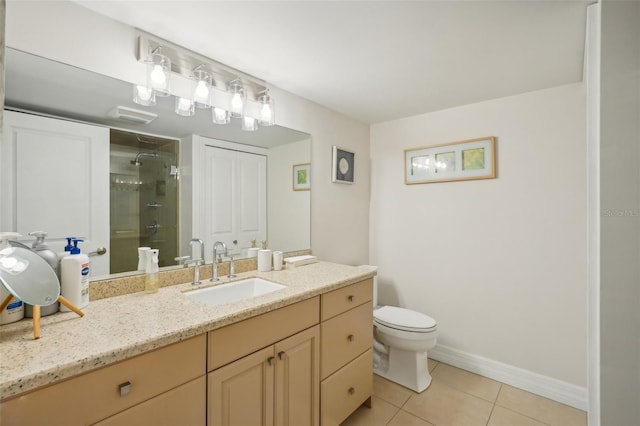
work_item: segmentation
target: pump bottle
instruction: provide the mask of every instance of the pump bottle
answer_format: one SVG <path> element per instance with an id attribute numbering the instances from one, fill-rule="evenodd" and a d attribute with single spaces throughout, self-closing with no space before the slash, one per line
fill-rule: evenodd
<path id="1" fill-rule="evenodd" d="M 145 272 L 146 272 L 145 281 L 145 293 L 154 293 L 158 291 L 159 287 L 159 270 L 158 266 L 159 260 L 159 249 L 150 249 L 147 255 L 147 262 Z"/>
<path id="2" fill-rule="evenodd" d="M 68 256 L 63 257 L 60 263 L 61 283 L 61 295 L 67 299 L 78 308 L 83 308 L 87 306 L 89 302 L 89 283 L 90 263 L 89 258 L 86 254 L 82 254 L 78 244 L 84 240 L 72 239 L 73 247 Z M 68 312 L 71 310 L 62 304 L 60 307 L 60 312 Z"/>
<path id="3" fill-rule="evenodd" d="M 20 300 L 13 298 L 5 309 L 0 314 L 0 325 L 12 323 L 20 320 L 24 318 L 24 303 Z M 0 250 L 11 247 L 8 240 L 15 240 L 21 236 L 21 234 L 14 232 L 4 232 L 0 234 Z M 10 293 L 1 284 L 0 286 L 0 304 Z"/>

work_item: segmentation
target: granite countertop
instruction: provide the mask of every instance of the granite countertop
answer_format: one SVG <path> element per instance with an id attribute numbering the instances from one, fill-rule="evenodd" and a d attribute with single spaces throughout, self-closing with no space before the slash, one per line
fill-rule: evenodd
<path id="1" fill-rule="evenodd" d="M 217 328 L 309 298 L 348 285 L 373 276 L 376 272 L 356 267 L 325 262 L 319 262 L 290 270 L 242 273 L 232 280 L 223 278 L 217 284 L 253 277 L 258 277 L 284 285 L 288 288 L 243 301 L 217 306 L 209 306 L 184 296 L 184 292 L 214 284 L 204 280 L 202 285 L 180 284 L 162 288 L 155 294 L 136 293 L 93 301 L 84 310 L 85 316 L 81 318 L 74 313 L 60 313 L 42 318 L 40 339 L 34 341 L 31 319 L 0 326 L 0 400 L 141 354 L 148 351 L 196 336 Z"/>

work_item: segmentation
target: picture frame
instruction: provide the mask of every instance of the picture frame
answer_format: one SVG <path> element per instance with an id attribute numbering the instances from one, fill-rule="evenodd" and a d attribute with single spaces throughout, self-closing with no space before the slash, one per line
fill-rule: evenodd
<path id="1" fill-rule="evenodd" d="M 404 185 L 483 179 L 492 179 L 496 177 L 496 156 L 495 145 L 496 137 L 490 136 L 425 147 L 404 149 Z"/>
<path id="2" fill-rule="evenodd" d="M 309 191 L 311 188 L 311 175 L 310 173 L 311 163 L 304 163 L 300 164 L 296 164 L 292 166 L 293 171 L 292 175 L 293 181 L 293 191 Z"/>
<path id="3" fill-rule="evenodd" d="M 337 183 L 352 184 L 354 183 L 355 171 L 354 167 L 355 163 L 355 153 L 343 149 L 333 145 L 332 150 L 332 182 Z"/>

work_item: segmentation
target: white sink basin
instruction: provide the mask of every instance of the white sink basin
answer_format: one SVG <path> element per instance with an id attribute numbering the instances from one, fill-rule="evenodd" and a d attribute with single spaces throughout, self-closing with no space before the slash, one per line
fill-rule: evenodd
<path id="1" fill-rule="evenodd" d="M 185 293 L 186 296 L 194 300 L 213 306 L 249 299 L 257 296 L 273 292 L 287 287 L 286 286 L 278 284 L 259 278 L 251 278 L 247 279 L 196 290 L 190 291 Z"/>

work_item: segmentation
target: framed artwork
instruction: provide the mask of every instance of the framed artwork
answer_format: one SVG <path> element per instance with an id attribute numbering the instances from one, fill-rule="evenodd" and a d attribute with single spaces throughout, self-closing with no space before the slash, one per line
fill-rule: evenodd
<path id="1" fill-rule="evenodd" d="M 332 167 L 332 182 L 338 183 L 353 184 L 354 182 L 354 173 L 355 153 L 333 146 Z"/>
<path id="2" fill-rule="evenodd" d="M 491 136 L 427 147 L 408 149 L 404 150 L 405 185 L 427 183 L 482 179 L 491 179 L 496 177 L 495 137 Z"/>
<path id="3" fill-rule="evenodd" d="M 299 164 L 293 165 L 293 191 L 309 191 L 311 187 L 311 178 L 310 171 L 311 163 L 305 163 L 303 164 Z"/>

